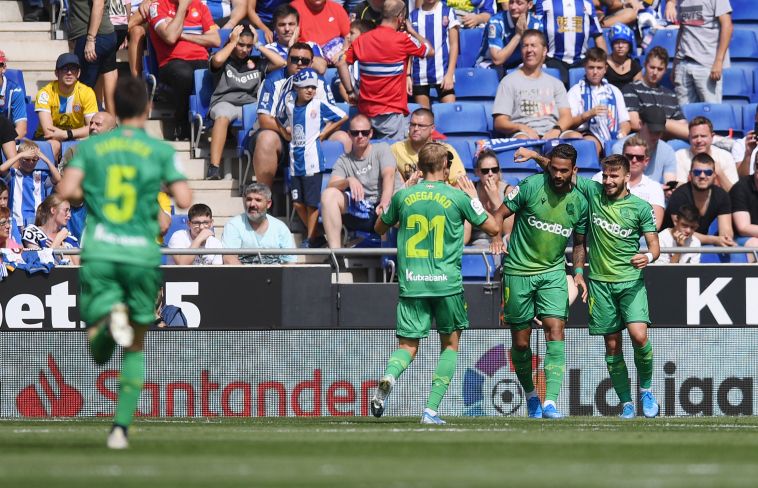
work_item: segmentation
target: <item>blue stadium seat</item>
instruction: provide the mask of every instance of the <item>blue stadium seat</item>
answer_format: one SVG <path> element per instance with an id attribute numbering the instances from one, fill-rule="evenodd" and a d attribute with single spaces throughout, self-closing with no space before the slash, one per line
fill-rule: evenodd
<path id="1" fill-rule="evenodd" d="M 666 49 L 671 58 L 675 53 L 676 47 L 676 41 L 678 33 L 678 29 L 660 29 L 655 32 L 652 40 L 645 50 L 645 55 L 654 47 L 661 46 Z"/>
<path id="2" fill-rule="evenodd" d="M 459 54 L 456 65 L 456 68 L 470 68 L 474 67 L 477 57 L 481 47 L 484 33 L 484 28 L 476 28 L 474 29 L 459 29 L 460 36 L 459 47 Z"/>
<path id="3" fill-rule="evenodd" d="M 26 103 L 30 101 L 29 97 L 26 93 L 23 71 L 16 69 L 5 69 L 5 75 L 7 79 L 11 80 L 20 86 L 24 95 Z"/>
<path id="4" fill-rule="evenodd" d="M 513 149 L 511 150 L 498 152 L 497 154 L 501 169 L 502 175 L 504 179 L 513 178 L 520 180 L 537 173 L 540 169 L 536 162 L 532 160 L 522 163 L 514 163 L 514 155 L 517 149 Z M 539 152 L 541 152 L 541 148 L 535 147 L 531 147 Z"/>
<path id="5" fill-rule="evenodd" d="M 542 71 L 546 74 L 560 80 L 561 79 L 560 72 L 557 68 L 553 68 L 545 66 L 543 66 Z"/>
<path id="6" fill-rule="evenodd" d="M 585 71 L 584 67 L 578 67 L 569 69 L 569 87 L 576 85 L 585 75 Z"/>
<path id="7" fill-rule="evenodd" d="M 482 249 L 482 255 L 462 255 L 462 265 L 461 270 L 463 279 L 466 281 L 485 281 L 487 278 L 492 279 L 496 269 L 492 255 L 486 253 L 485 255 L 486 249 Z M 489 266 L 489 270 L 485 263 L 485 259 Z M 474 249 L 470 247 L 467 247 L 467 249 Z"/>
<path id="8" fill-rule="evenodd" d="M 754 31 L 742 29 L 735 29 L 729 47 L 729 51 L 732 67 L 739 67 L 751 71 L 758 67 L 758 38 Z"/>
<path id="9" fill-rule="evenodd" d="M 732 8 L 732 18 L 733 22 L 738 23 L 749 22 L 754 23 L 758 23 L 758 10 L 756 10 L 755 0 L 729 0 Z"/>
<path id="10" fill-rule="evenodd" d="M 755 121 L 756 107 L 758 107 L 758 104 L 754 103 L 749 104 L 741 106 L 742 109 L 742 121 L 743 133 L 747 133 L 748 131 L 753 129 L 755 125 Z"/>
<path id="11" fill-rule="evenodd" d="M 681 149 L 687 149 L 691 148 L 689 142 L 679 139 L 672 139 L 668 141 L 665 141 L 671 146 L 674 151 L 677 151 Z"/>
<path id="12" fill-rule="evenodd" d="M 455 72 L 455 88 L 456 100 L 486 100 L 493 101 L 499 84 L 499 79 L 496 70 L 484 68 L 458 68 Z"/>
<path id="13" fill-rule="evenodd" d="M 752 74 L 738 67 L 731 67 L 723 70 L 723 100 L 732 104 L 746 104 L 754 101 Z"/>
<path id="14" fill-rule="evenodd" d="M 81 140 L 75 140 L 71 141 L 62 141 L 61 144 L 61 156 L 63 156 L 70 149 L 76 146 L 77 146 L 80 141 Z"/>
<path id="15" fill-rule="evenodd" d="M 151 103 L 154 101 L 156 93 L 160 90 L 168 90 L 167 86 L 160 83 L 159 76 L 159 69 L 156 52 L 150 41 L 150 37 L 149 35 L 145 37 L 145 52 L 142 59 L 143 63 L 143 78 L 146 83 L 150 97 L 149 98 Z"/>
<path id="16" fill-rule="evenodd" d="M 603 152 L 606 157 L 612 154 L 613 154 L 612 149 L 614 145 L 618 140 L 616 139 L 612 139 L 605 142 Z"/>
<path id="17" fill-rule="evenodd" d="M 187 229 L 188 225 L 188 216 L 185 214 L 176 214 L 171 216 L 171 223 L 164 237 L 164 242 L 167 245 L 170 240 L 172 235 L 176 232 L 180 230 Z"/>
<path id="18" fill-rule="evenodd" d="M 742 128 L 742 123 L 737 121 L 732 107 L 728 104 L 693 103 L 683 105 L 682 110 L 685 117 L 688 121 L 699 115 L 707 117 L 713 124 L 715 132 L 725 135 L 732 129 L 740 133 Z"/>
<path id="19" fill-rule="evenodd" d="M 252 155 L 249 148 L 250 141 L 257 119 L 257 104 L 248 104 L 243 107 L 242 128 L 238 131 L 237 138 L 238 171 L 239 179 L 239 191 L 241 195 L 247 179 L 248 172 L 250 171 L 252 163 Z"/>
<path id="20" fill-rule="evenodd" d="M 31 101 L 26 103 L 27 113 L 27 132 L 26 137 L 29 139 L 33 139 L 39 124 L 39 120 L 37 112 L 35 110 L 35 101 Z"/>
<path id="21" fill-rule="evenodd" d="M 191 145 L 191 152 L 198 148 L 200 138 L 205 129 L 212 125 L 212 121 L 209 116 L 209 109 L 210 101 L 214 88 L 212 75 L 208 69 L 199 69 L 194 71 L 194 91 L 190 98 L 190 105 L 189 118 L 191 135 L 190 139 Z"/>
<path id="22" fill-rule="evenodd" d="M 322 142 L 321 145 L 325 160 L 325 168 L 326 172 L 331 172 L 338 158 L 345 152 L 342 143 L 338 141 L 331 141 L 327 140 Z"/>
<path id="23" fill-rule="evenodd" d="M 480 105 L 472 104 L 450 103 L 441 103 L 433 105 L 432 109 L 434 113 L 436 129 L 440 132 L 446 135 L 461 136 L 489 136 L 489 132 L 486 114 L 484 108 Z"/>
<path id="24" fill-rule="evenodd" d="M 464 168 L 467 170 L 474 170 L 474 161 L 473 154 L 471 151 L 471 147 L 468 141 L 459 139 L 452 139 L 454 140 L 447 141 L 455 150 L 463 163 Z"/>
<path id="25" fill-rule="evenodd" d="M 574 147 L 577 151 L 577 169 L 595 172 L 600 171 L 600 165 L 598 156 L 596 150 L 595 144 L 591 141 L 583 139 L 555 139 L 546 141 L 543 151 L 547 155 L 553 148 L 562 143 L 567 143 Z"/>

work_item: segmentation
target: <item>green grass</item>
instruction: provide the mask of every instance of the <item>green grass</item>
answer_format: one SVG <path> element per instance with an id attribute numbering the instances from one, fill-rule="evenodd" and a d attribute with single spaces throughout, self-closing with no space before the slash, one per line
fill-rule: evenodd
<path id="1" fill-rule="evenodd" d="M 602 418 L 572 418 L 559 421 L 538 421 L 519 418 L 449 418 L 446 426 L 431 428 L 417 424 L 418 418 L 317 418 L 301 419 L 271 418 L 228 420 L 139 420 L 130 431 L 130 450 L 114 453 L 103 447 L 109 422 L 94 420 L 33 421 L 0 421 L 0 486 L 5 487 L 165 487 L 271 486 L 276 487 L 355 487 L 596 486 L 678 486 L 689 487 L 756 486 L 758 478 L 758 418 L 666 418 L 626 421 Z"/>

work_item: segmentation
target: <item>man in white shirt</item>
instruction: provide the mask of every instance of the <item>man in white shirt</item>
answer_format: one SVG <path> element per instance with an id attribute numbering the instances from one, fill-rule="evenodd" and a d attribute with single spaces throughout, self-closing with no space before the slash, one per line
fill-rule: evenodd
<path id="1" fill-rule="evenodd" d="M 728 192 L 738 180 L 737 167 L 731 153 L 712 145 L 714 133 L 712 123 L 707 117 L 697 116 L 689 124 L 689 136 L 690 148 L 676 151 L 677 168 L 677 181 L 681 184 L 687 183 L 693 157 L 698 154 L 705 153 L 709 154 L 715 161 L 716 184 Z"/>
<path id="2" fill-rule="evenodd" d="M 645 170 L 650 162 L 650 151 L 646 140 L 637 135 L 633 135 L 625 140 L 623 146 L 622 153 L 630 162 L 630 179 L 628 184 L 630 193 L 650 203 L 653 209 L 656 223 L 656 228 L 660 229 L 663 219 L 665 207 L 665 201 L 663 189 L 660 184 L 644 174 Z M 602 183 L 602 173 L 598 172 L 592 179 Z"/>
<path id="3" fill-rule="evenodd" d="M 694 235 L 699 225 L 699 214 L 695 206 L 688 204 L 684 204 L 678 209 L 676 214 L 672 215 L 674 227 L 665 229 L 659 233 L 659 242 L 661 248 L 677 247 L 690 247 L 694 248 L 701 247 L 701 241 Z M 686 264 L 684 263 L 699 263 L 701 255 L 699 252 L 681 254 L 677 253 L 661 253 L 656 263 Z"/>
<path id="4" fill-rule="evenodd" d="M 212 212 L 207 205 L 199 203 L 192 206 L 188 211 L 188 229 L 180 229 L 172 235 L 167 246 L 172 249 L 197 249 L 201 248 L 212 249 L 224 248 L 222 242 L 214 236 Z M 223 264 L 222 254 L 208 254 L 206 255 L 169 255 L 167 264 L 188 265 L 219 265 Z"/>

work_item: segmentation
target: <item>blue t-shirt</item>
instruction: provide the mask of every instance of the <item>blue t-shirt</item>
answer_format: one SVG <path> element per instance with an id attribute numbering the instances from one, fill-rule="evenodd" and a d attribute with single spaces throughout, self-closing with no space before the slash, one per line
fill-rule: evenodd
<path id="1" fill-rule="evenodd" d="M 27 115 L 25 95 L 23 88 L 11 80 L 3 76 L 1 81 L 0 92 L 0 114 L 10 120 L 15 124 L 20 121 L 27 120 Z"/>
<path id="2" fill-rule="evenodd" d="M 269 226 L 264 235 L 259 235 L 252 227 L 246 214 L 240 214 L 229 220 L 224 228 L 222 241 L 224 248 L 232 249 L 249 248 L 267 248 L 292 249 L 296 247 L 292 234 L 286 225 L 280 220 L 268 215 L 266 216 Z M 240 262 L 247 264 L 272 264 L 291 263 L 296 261 L 296 255 L 263 255 L 260 259 L 257 254 L 240 256 Z"/>
<path id="3" fill-rule="evenodd" d="M 663 140 L 659 140 L 655 152 L 651 155 L 651 159 L 647 167 L 643 173 L 653 180 L 662 184 L 667 182 L 664 179 L 664 173 L 671 173 L 676 174 L 677 168 L 675 152 L 671 146 Z M 625 141 L 629 136 L 617 141 L 612 147 L 612 154 L 623 154 L 623 145 Z"/>

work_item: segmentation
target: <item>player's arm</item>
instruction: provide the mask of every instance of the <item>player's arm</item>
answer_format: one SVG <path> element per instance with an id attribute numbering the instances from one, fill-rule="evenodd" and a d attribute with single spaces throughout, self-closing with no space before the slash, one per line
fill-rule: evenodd
<path id="1" fill-rule="evenodd" d="M 514 162 L 519 163 L 527 162 L 528 160 L 532 159 L 544 170 L 546 170 L 550 160 L 536 151 L 529 149 L 525 147 L 521 147 L 517 149 L 514 155 Z"/>
<path id="2" fill-rule="evenodd" d="M 588 294 L 588 290 L 583 276 L 586 259 L 586 235 L 574 231 L 573 238 L 572 260 L 574 271 L 574 280 L 578 289 L 581 289 L 581 295 L 583 303 L 586 303 Z"/>
<path id="3" fill-rule="evenodd" d="M 382 189 L 379 202 L 375 210 L 377 215 L 380 216 L 389 205 L 393 196 L 396 168 L 394 167 L 385 167 L 381 169 Z"/>
<path id="4" fill-rule="evenodd" d="M 192 203 L 192 192 L 186 180 L 179 180 L 169 184 L 168 185 L 168 192 L 173 198 L 175 205 L 182 209 L 188 209 Z M 66 173 L 68 173 L 67 169 Z"/>
<path id="5" fill-rule="evenodd" d="M 57 184 L 55 188 L 58 195 L 65 200 L 71 200 L 81 195 L 81 184 L 84 177 L 84 173 L 80 168 L 69 165 L 66 169 L 60 183 Z"/>
<path id="6" fill-rule="evenodd" d="M 660 254 L 660 249 L 659 238 L 657 232 L 645 232 L 644 237 L 649 251 L 645 253 L 638 253 L 633 256 L 630 262 L 636 269 L 642 269 L 659 258 Z"/>

